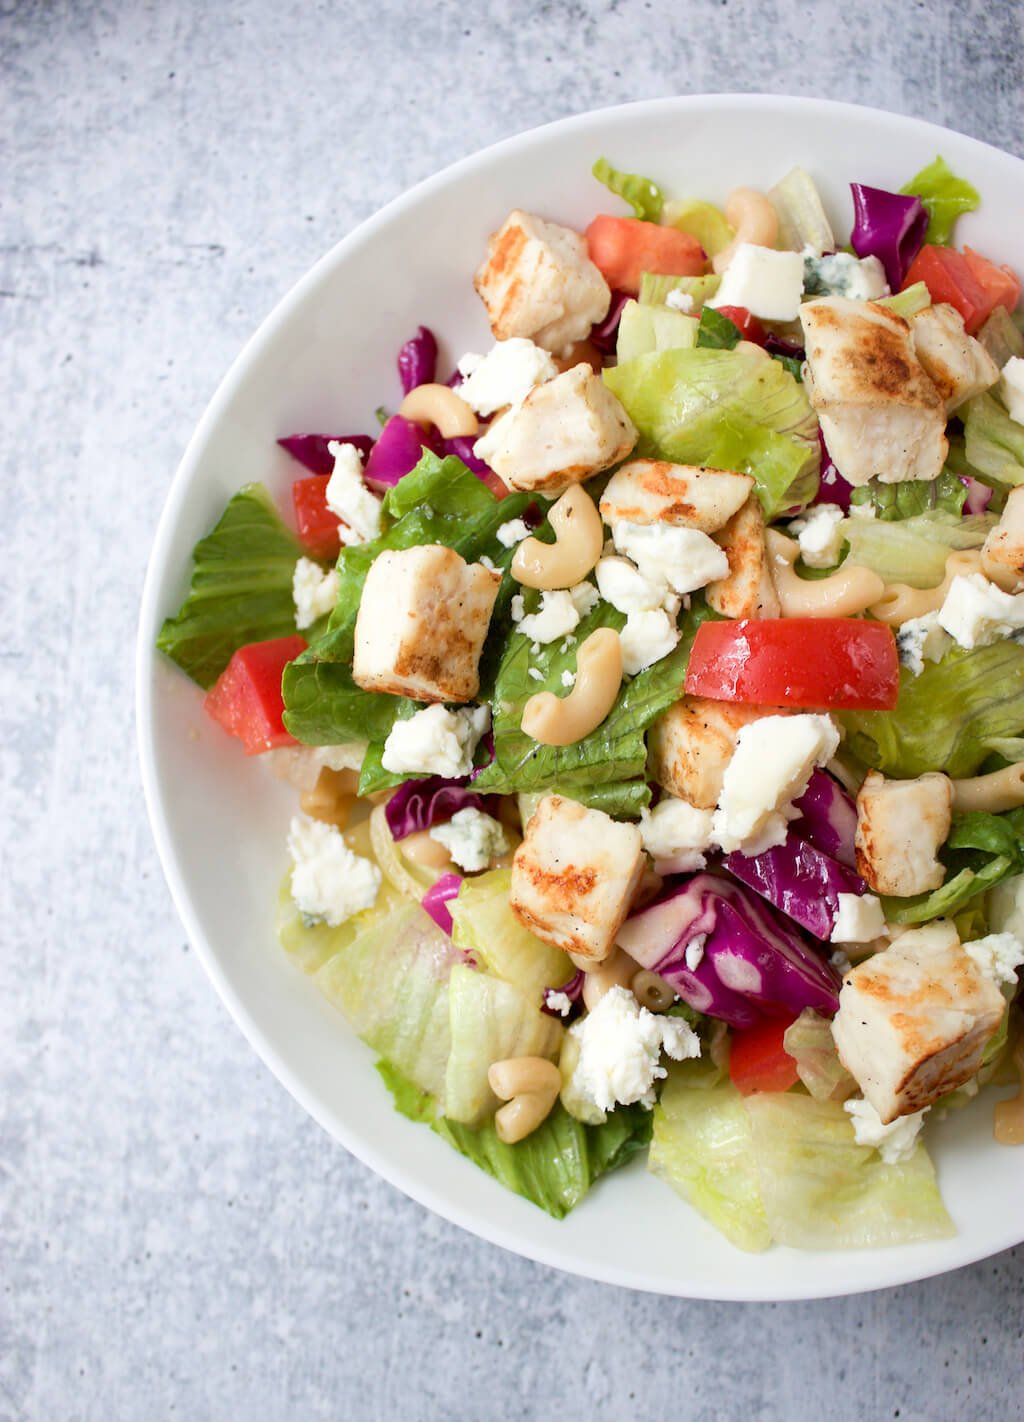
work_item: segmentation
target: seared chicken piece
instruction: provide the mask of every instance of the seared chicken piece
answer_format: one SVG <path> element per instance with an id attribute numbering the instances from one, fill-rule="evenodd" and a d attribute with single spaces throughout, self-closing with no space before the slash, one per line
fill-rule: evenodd
<path id="1" fill-rule="evenodd" d="M 766 544 L 764 520 L 759 498 L 752 493 L 743 506 L 716 535 L 716 540 L 726 553 L 729 563 L 729 574 L 725 579 L 708 584 L 706 594 L 708 605 L 725 617 L 739 619 L 773 618 L 781 616 L 781 608 L 771 571 L 771 565 Z"/>
<path id="2" fill-rule="evenodd" d="M 588 364 L 580 364 L 531 390 L 527 396 L 499 417 L 473 447 L 478 457 L 486 461 L 511 488 L 552 496 L 623 459 L 635 445 L 638 434 L 621 404 Z"/>
<path id="3" fill-rule="evenodd" d="M 752 476 L 744 474 L 653 460 L 635 460 L 621 467 L 613 474 L 600 500 L 600 513 L 607 524 L 623 521 L 645 525 L 661 523 L 684 526 L 710 534 L 721 528 L 746 501 L 753 484 Z"/>
<path id="4" fill-rule="evenodd" d="M 934 478 L 941 471 L 948 449 L 944 400 L 916 357 L 909 323 L 893 312 L 873 302 L 840 297 L 828 297 L 805 303 L 799 308 L 807 355 L 806 391 L 818 415 L 832 460 L 847 482 L 860 486 L 876 476 L 885 483 Z"/>
<path id="5" fill-rule="evenodd" d="M 525 828 L 525 837 L 514 855 L 511 879 L 510 908 L 522 924 L 541 939 L 586 961 L 601 962 L 613 951 L 615 937 L 628 913 L 645 864 L 640 832 L 635 825 L 616 822 L 606 814 L 555 794 L 543 797 Z"/>
<path id="6" fill-rule="evenodd" d="M 487 258 L 475 274 L 474 285 L 484 303 L 495 339 L 503 341 L 515 336 L 528 337 L 557 356 L 567 355 L 574 344 L 588 338 L 592 325 L 605 319 L 612 296 L 602 274 L 590 259 L 585 237 L 572 230 L 520 210 L 512 211 L 501 228 L 489 238 Z"/>
<path id="7" fill-rule="evenodd" d="M 982 548 L 982 568 L 987 577 L 1004 591 L 1013 594 L 1024 590 L 1024 485 L 1010 491 L 998 523 L 989 533 Z"/>
<path id="8" fill-rule="evenodd" d="M 405 695 L 426 702 L 465 702 L 475 697 L 479 689 L 478 664 L 502 575 L 479 563 L 467 564 L 457 552 L 439 544 L 379 553 L 367 574 L 355 625 L 353 679 L 363 690 Z"/>
<path id="9" fill-rule="evenodd" d="M 944 881 L 945 869 L 937 857 L 937 851 L 949 835 L 952 807 L 952 783 L 946 775 L 933 771 L 911 780 L 891 780 L 874 770 L 866 776 L 857 797 L 856 863 L 858 872 L 877 893 L 906 897 L 936 889 Z"/>
<path id="10" fill-rule="evenodd" d="M 942 303 L 926 308 L 910 319 L 917 358 L 945 402 L 948 415 L 969 399 L 994 385 L 999 380 L 999 369 L 983 346 L 965 331 L 963 319 L 952 305 Z"/>
<path id="11" fill-rule="evenodd" d="M 652 727 L 648 738 L 650 771 L 654 779 L 663 789 L 701 809 L 713 809 L 718 803 L 725 771 L 733 755 L 740 729 L 766 715 L 781 714 L 769 708 L 750 706 L 689 696 L 684 696 L 668 708 Z"/>
<path id="12" fill-rule="evenodd" d="M 998 1027 L 1006 1007 L 998 987 L 962 949 L 953 923 L 939 919 L 924 927 L 901 934 L 890 946 L 854 967 L 844 976 L 839 1009 L 831 1027 L 839 1056 L 884 1124 L 924 1109 L 977 1074 L 984 1048 Z"/>

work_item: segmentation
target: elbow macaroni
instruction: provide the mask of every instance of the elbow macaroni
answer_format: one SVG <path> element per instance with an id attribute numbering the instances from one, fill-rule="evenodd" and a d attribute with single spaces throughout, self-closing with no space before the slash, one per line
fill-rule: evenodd
<path id="1" fill-rule="evenodd" d="M 1024 761 L 991 773 L 966 779 L 953 780 L 953 809 L 958 812 L 979 811 L 997 814 L 1024 805 Z"/>
<path id="2" fill-rule="evenodd" d="M 581 582 L 595 567 L 601 555 L 603 544 L 603 529 L 601 519 L 594 502 L 580 485 L 573 485 L 557 500 L 548 512 L 548 519 L 557 536 L 554 544 L 546 544 L 531 536 L 519 544 L 511 564 L 512 575 L 522 585 L 545 591 L 569 588 Z"/>
<path id="3" fill-rule="evenodd" d="M 543 744 L 561 746 L 574 744 L 595 729 L 610 712 L 622 682 L 622 652 L 618 633 L 609 627 L 594 632 L 580 645 L 577 656 L 576 682 L 568 695 L 561 699 L 550 692 L 541 692 L 529 698 L 524 708 L 521 726 L 526 735 Z"/>
<path id="4" fill-rule="evenodd" d="M 499 1139 L 507 1144 L 513 1144 L 531 1134 L 548 1116 L 559 1094 L 561 1078 L 558 1066 L 543 1057 L 518 1057 L 493 1063 L 488 1070 L 488 1082 L 494 1094 L 508 1103 L 495 1113 L 495 1126 Z"/>
<path id="5" fill-rule="evenodd" d="M 846 617 L 865 610 L 885 594 L 885 583 L 878 574 L 862 566 L 844 566 L 831 576 L 818 580 L 807 580 L 799 577 L 794 568 L 799 552 L 798 543 L 775 530 L 768 529 L 766 538 L 774 582 L 783 617 Z"/>
<path id="6" fill-rule="evenodd" d="M 877 619 L 893 626 L 898 626 L 909 620 L 916 619 L 939 609 L 942 605 L 955 577 L 981 571 L 981 553 L 977 550 L 964 550 L 951 553 L 946 561 L 944 578 L 940 584 L 930 589 L 917 589 L 905 584 L 894 583 L 886 586 L 883 596 L 870 606 L 870 612 Z"/>
<path id="7" fill-rule="evenodd" d="M 476 436 L 479 428 L 476 415 L 467 403 L 452 389 L 444 385 L 432 383 L 417 386 L 405 396 L 397 412 L 400 416 L 423 426 L 434 425 L 444 438 Z"/>
<path id="8" fill-rule="evenodd" d="M 778 217 L 769 199 L 763 194 L 749 187 L 738 187 L 731 192 L 725 204 L 725 215 L 735 234 L 733 240 L 714 257 L 712 263 L 715 274 L 723 272 L 739 246 L 745 242 L 774 249 L 778 236 Z"/>

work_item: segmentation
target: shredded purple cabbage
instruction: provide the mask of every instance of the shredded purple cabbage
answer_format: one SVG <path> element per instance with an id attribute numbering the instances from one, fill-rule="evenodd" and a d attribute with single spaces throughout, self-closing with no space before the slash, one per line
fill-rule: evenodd
<path id="1" fill-rule="evenodd" d="M 490 467 L 482 460 L 474 454 L 473 447 L 476 437 L 468 436 L 457 436 L 443 441 L 443 453 L 447 455 L 453 455 L 460 459 L 470 471 L 479 476 L 491 473 Z"/>
<path id="2" fill-rule="evenodd" d="M 790 824 L 792 831 L 841 864 L 853 869 L 856 863 L 855 842 L 857 815 L 855 803 L 842 786 L 824 770 L 816 769 L 812 774 L 803 795 L 793 803 L 800 816 Z"/>
<path id="3" fill-rule="evenodd" d="M 838 914 L 840 893 L 862 895 L 868 887 L 856 873 L 797 835 L 790 833 L 784 843 L 751 857 L 735 851 L 723 859 L 724 866 L 732 875 L 751 888 L 788 917 L 824 942 L 829 940 Z"/>
<path id="4" fill-rule="evenodd" d="M 803 361 L 807 357 L 804 347 L 786 340 L 772 332 L 768 332 L 764 342 L 764 348 L 769 354 L 782 356 Z"/>
<path id="5" fill-rule="evenodd" d="M 898 194 L 860 184 L 850 184 L 855 210 L 855 220 L 850 240 L 854 250 L 859 257 L 876 256 L 882 263 L 891 292 L 899 292 L 909 268 L 924 242 L 929 222 L 929 215 L 920 198 Z"/>
<path id="6" fill-rule="evenodd" d="M 488 802 L 486 798 L 467 789 L 465 780 L 450 780 L 435 776 L 424 779 L 406 781 L 397 788 L 385 806 L 385 815 L 392 838 L 398 841 L 412 834 L 428 829 L 436 823 L 449 820 L 458 811 L 465 808 L 487 809 Z"/>
<path id="7" fill-rule="evenodd" d="M 461 889 L 462 877 L 454 873 L 446 873 L 439 878 L 426 893 L 421 902 L 422 908 L 445 933 L 451 936 L 453 929 L 453 921 L 447 905 L 449 901 L 457 897 Z"/>
<path id="8" fill-rule="evenodd" d="M 835 503 L 845 512 L 849 510 L 852 492 L 852 487 L 839 472 L 832 459 L 827 447 L 823 431 L 819 428 L 818 432 L 820 449 L 821 467 L 819 486 L 812 503 Z"/>
<path id="9" fill-rule="evenodd" d="M 604 319 L 592 327 L 589 338 L 592 344 L 604 355 L 614 354 L 616 348 L 618 329 L 623 309 L 626 302 L 631 299 L 628 293 L 613 289 L 608 313 Z"/>
<path id="10" fill-rule="evenodd" d="M 626 952 L 642 965 L 666 979 L 685 1002 L 698 1011 L 742 1029 L 772 1016 L 795 1016 L 808 1006 L 829 1017 L 837 1011 L 840 979 L 834 967 L 809 944 L 794 924 L 782 920 L 766 903 L 737 883 L 704 872 L 674 886 L 667 894 L 629 918 L 616 939 Z M 690 946 L 692 967 L 685 959 Z"/>
<path id="11" fill-rule="evenodd" d="M 372 438 L 362 435 L 302 434 L 277 439 L 277 443 L 313 474 L 330 475 L 334 469 L 334 459 L 328 447 L 331 442 L 349 443 L 356 446 L 365 461 L 375 445 Z"/>
<path id="12" fill-rule="evenodd" d="M 967 494 L 964 505 L 964 512 L 969 515 L 980 514 L 986 512 L 993 496 L 992 488 L 970 476 L 960 475 L 960 480 L 967 490 Z"/>
<path id="13" fill-rule="evenodd" d="M 435 382 L 438 349 L 436 340 L 429 328 L 421 325 L 413 336 L 401 347 L 397 359 L 398 372 L 404 394 L 422 384 Z"/>
<path id="14" fill-rule="evenodd" d="M 366 484 L 381 492 L 393 486 L 419 463 L 425 448 L 441 453 L 441 443 L 432 431 L 424 431 L 418 424 L 395 414 L 384 425 L 367 461 L 364 473 Z"/>

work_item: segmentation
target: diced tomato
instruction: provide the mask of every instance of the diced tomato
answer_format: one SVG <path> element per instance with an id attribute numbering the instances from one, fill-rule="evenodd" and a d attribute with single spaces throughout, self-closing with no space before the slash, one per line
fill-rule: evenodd
<path id="1" fill-rule="evenodd" d="M 744 307 L 726 305 L 715 308 L 719 315 L 725 316 L 737 326 L 743 339 L 763 346 L 767 338 L 766 332 L 760 321 L 755 317 Z"/>
<path id="2" fill-rule="evenodd" d="M 282 675 L 286 665 L 306 649 L 307 643 L 301 636 L 292 635 L 247 645 L 237 650 L 205 699 L 204 708 L 227 732 L 241 740 L 248 756 L 296 742 L 283 725 Z"/>
<path id="3" fill-rule="evenodd" d="M 997 305 L 1004 305 L 1012 312 L 1020 296 L 1020 283 L 1009 268 L 997 266 L 968 249 L 962 253 L 952 248 L 925 244 L 907 272 L 903 290 L 918 281 L 925 282 L 934 303 L 945 302 L 952 306 L 962 315 L 967 333 L 973 335 L 985 322 Z"/>
<path id="4" fill-rule="evenodd" d="M 635 295 L 639 292 L 641 274 L 645 271 L 658 274 L 692 276 L 704 274 L 707 265 L 705 253 L 695 237 L 677 229 L 634 218 L 600 215 L 589 224 L 586 234 L 590 258 L 602 273 L 610 287 Z"/>
<path id="5" fill-rule="evenodd" d="M 795 1060 L 785 1050 L 783 1044 L 784 1035 L 791 1023 L 784 1019 L 770 1019 L 753 1027 L 740 1030 L 734 1028 L 730 1035 L 729 1073 L 731 1081 L 743 1096 L 759 1092 L 785 1092 L 799 1080 Z"/>
<path id="6" fill-rule="evenodd" d="M 893 630 L 883 622 L 838 618 L 782 618 L 774 619 L 705 622 L 698 629 L 686 672 L 685 689 L 688 694 L 745 704 L 829 709 L 892 709 L 896 705 L 899 687 L 899 662 Z"/>
<path id="7" fill-rule="evenodd" d="M 318 559 L 332 559 L 337 557 L 340 547 L 339 529 L 342 521 L 327 507 L 326 492 L 329 476 L 310 476 L 293 481 L 292 493 L 297 533 L 301 542 L 311 556 Z"/>

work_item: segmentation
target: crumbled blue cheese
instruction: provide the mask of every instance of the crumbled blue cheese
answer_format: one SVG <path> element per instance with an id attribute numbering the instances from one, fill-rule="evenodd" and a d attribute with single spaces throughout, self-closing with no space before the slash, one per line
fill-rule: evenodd
<path id="1" fill-rule="evenodd" d="M 908 1158 L 916 1148 L 916 1138 L 922 1127 L 926 1109 L 912 1114 L 898 1117 L 888 1124 L 883 1125 L 876 1109 L 865 1098 L 854 1098 L 844 1102 L 844 1110 L 851 1116 L 856 1144 L 876 1148 L 886 1164 L 896 1164 Z"/>
<path id="2" fill-rule="evenodd" d="M 314 560 L 301 556 L 296 563 L 293 575 L 293 594 L 296 627 L 300 630 L 310 627 L 320 618 L 331 613 L 338 598 L 339 582 L 337 571 L 333 568 L 326 571 Z"/>
<path id="3" fill-rule="evenodd" d="M 464 707 L 452 712 L 438 703 L 416 712 L 409 718 L 396 720 L 384 744 L 382 763 L 385 770 L 398 774 L 434 774 L 449 778 L 457 778 L 470 773 L 477 744 L 490 726 L 490 712 L 487 706 Z"/>
<path id="4" fill-rule="evenodd" d="M 839 891 L 837 912 L 830 937 L 832 943 L 867 943 L 883 935 L 886 925 L 880 900 L 873 894 L 859 895 Z"/>
<path id="5" fill-rule="evenodd" d="M 1002 368 L 998 391 L 1012 419 L 1017 423 L 1024 424 L 1024 357 L 1014 356 L 1009 359 Z"/>
<path id="6" fill-rule="evenodd" d="M 877 257 L 858 258 L 848 253 L 840 252 L 819 256 L 806 247 L 803 252 L 803 289 L 806 296 L 841 296 L 858 300 L 874 300 L 888 294 L 889 290 L 883 265 Z"/>
<path id="7" fill-rule="evenodd" d="M 478 415 L 486 417 L 507 406 L 518 403 L 537 385 L 555 377 L 559 371 L 550 353 L 524 337 L 513 337 L 507 340 L 498 341 L 486 355 L 467 353 L 458 361 L 458 371 L 464 377 L 456 392 Z"/>
<path id="8" fill-rule="evenodd" d="M 712 307 L 729 306 L 742 306 L 757 318 L 774 321 L 790 321 L 798 318 L 804 280 L 804 259 L 800 252 L 778 251 L 748 243 L 741 243 L 737 247 L 725 270 L 719 290 L 705 304 Z"/>
<path id="9" fill-rule="evenodd" d="M 785 841 L 788 821 L 795 815 L 791 802 L 804 792 L 813 769 L 829 763 L 839 746 L 839 732 L 829 715 L 800 714 L 789 716 L 764 716 L 740 729 L 734 753 L 726 767 L 714 822 L 714 839 L 727 852 L 738 850 L 752 856 Z"/>
<path id="10" fill-rule="evenodd" d="M 665 657 L 678 645 L 680 635 L 676 622 L 662 608 L 652 610 L 631 612 L 619 635 L 623 669 L 627 675 L 633 676 Z"/>
<path id="11" fill-rule="evenodd" d="M 510 847 L 508 836 L 499 821 L 475 807 L 466 807 L 456 812 L 449 822 L 433 826 L 429 832 L 430 838 L 443 845 L 456 865 L 467 872 L 477 872 L 487 868 L 493 858 L 506 853 Z"/>
<path id="12" fill-rule="evenodd" d="M 639 1005 L 633 994 L 622 986 L 612 986 L 587 1015 L 569 1029 L 580 1050 L 571 1080 L 570 1088 L 603 1111 L 612 1110 L 616 1104 L 640 1103 L 650 1108 L 655 1104 L 654 1082 L 668 1075 L 659 1060 L 662 1050 L 675 1061 L 700 1057 L 700 1041 L 684 1019 L 653 1014 Z"/>
<path id="13" fill-rule="evenodd" d="M 496 532 L 497 539 L 505 548 L 510 548 L 527 538 L 531 533 L 523 518 L 516 518 L 500 525 Z"/>
<path id="14" fill-rule="evenodd" d="M 380 534 L 382 505 L 380 500 L 368 489 L 363 480 L 362 460 L 358 449 L 350 443 L 330 441 L 327 447 L 335 462 L 325 490 L 326 505 L 341 521 L 339 535 L 342 543 L 348 545 L 371 541 Z"/>
<path id="15" fill-rule="evenodd" d="M 518 631 L 535 643 L 547 644 L 563 638 L 574 631 L 581 618 L 570 591 L 542 591 L 540 608 L 537 612 L 523 616 L 518 621 Z"/>
<path id="16" fill-rule="evenodd" d="M 964 951 L 982 972 L 998 985 L 1015 983 L 1017 975 L 1017 970 L 1024 962 L 1024 944 L 1013 932 L 997 932 L 963 944 Z"/>
<path id="17" fill-rule="evenodd" d="M 708 535 L 698 530 L 675 525 L 634 523 L 627 520 L 618 520 L 613 529 L 614 547 L 633 562 L 646 580 L 666 586 L 679 595 L 694 591 L 712 581 L 723 579 L 729 575 L 729 562 L 725 551 Z"/>
<path id="18" fill-rule="evenodd" d="M 706 867 L 705 853 L 712 845 L 713 811 L 696 807 L 681 798 L 665 795 L 654 808 L 642 810 L 639 826 L 643 847 L 653 857 L 655 872 L 661 874 L 689 872 Z"/>
<path id="19" fill-rule="evenodd" d="M 987 645 L 1024 628 L 1024 593 L 1013 595 L 1005 592 L 978 572 L 954 577 L 938 615 L 938 623 L 962 648 L 971 649 Z"/>
<path id="20" fill-rule="evenodd" d="M 381 870 L 371 861 L 356 855 L 348 846 L 338 828 L 305 816 L 295 816 L 291 821 L 288 838 L 288 849 L 292 859 L 291 895 L 299 910 L 309 919 L 335 927 L 375 903 L 382 879 Z"/>
<path id="21" fill-rule="evenodd" d="M 839 560 L 843 541 L 842 526 L 845 516 L 843 511 L 837 504 L 823 503 L 813 507 L 789 525 L 789 533 L 797 535 L 802 560 L 809 568 L 824 569 L 833 567 Z"/>
<path id="22" fill-rule="evenodd" d="M 937 663 L 952 645 L 952 640 L 940 625 L 938 611 L 934 611 L 917 618 L 908 620 L 895 630 L 895 637 L 900 663 L 905 666 L 916 676 L 923 671 L 925 659 Z"/>

